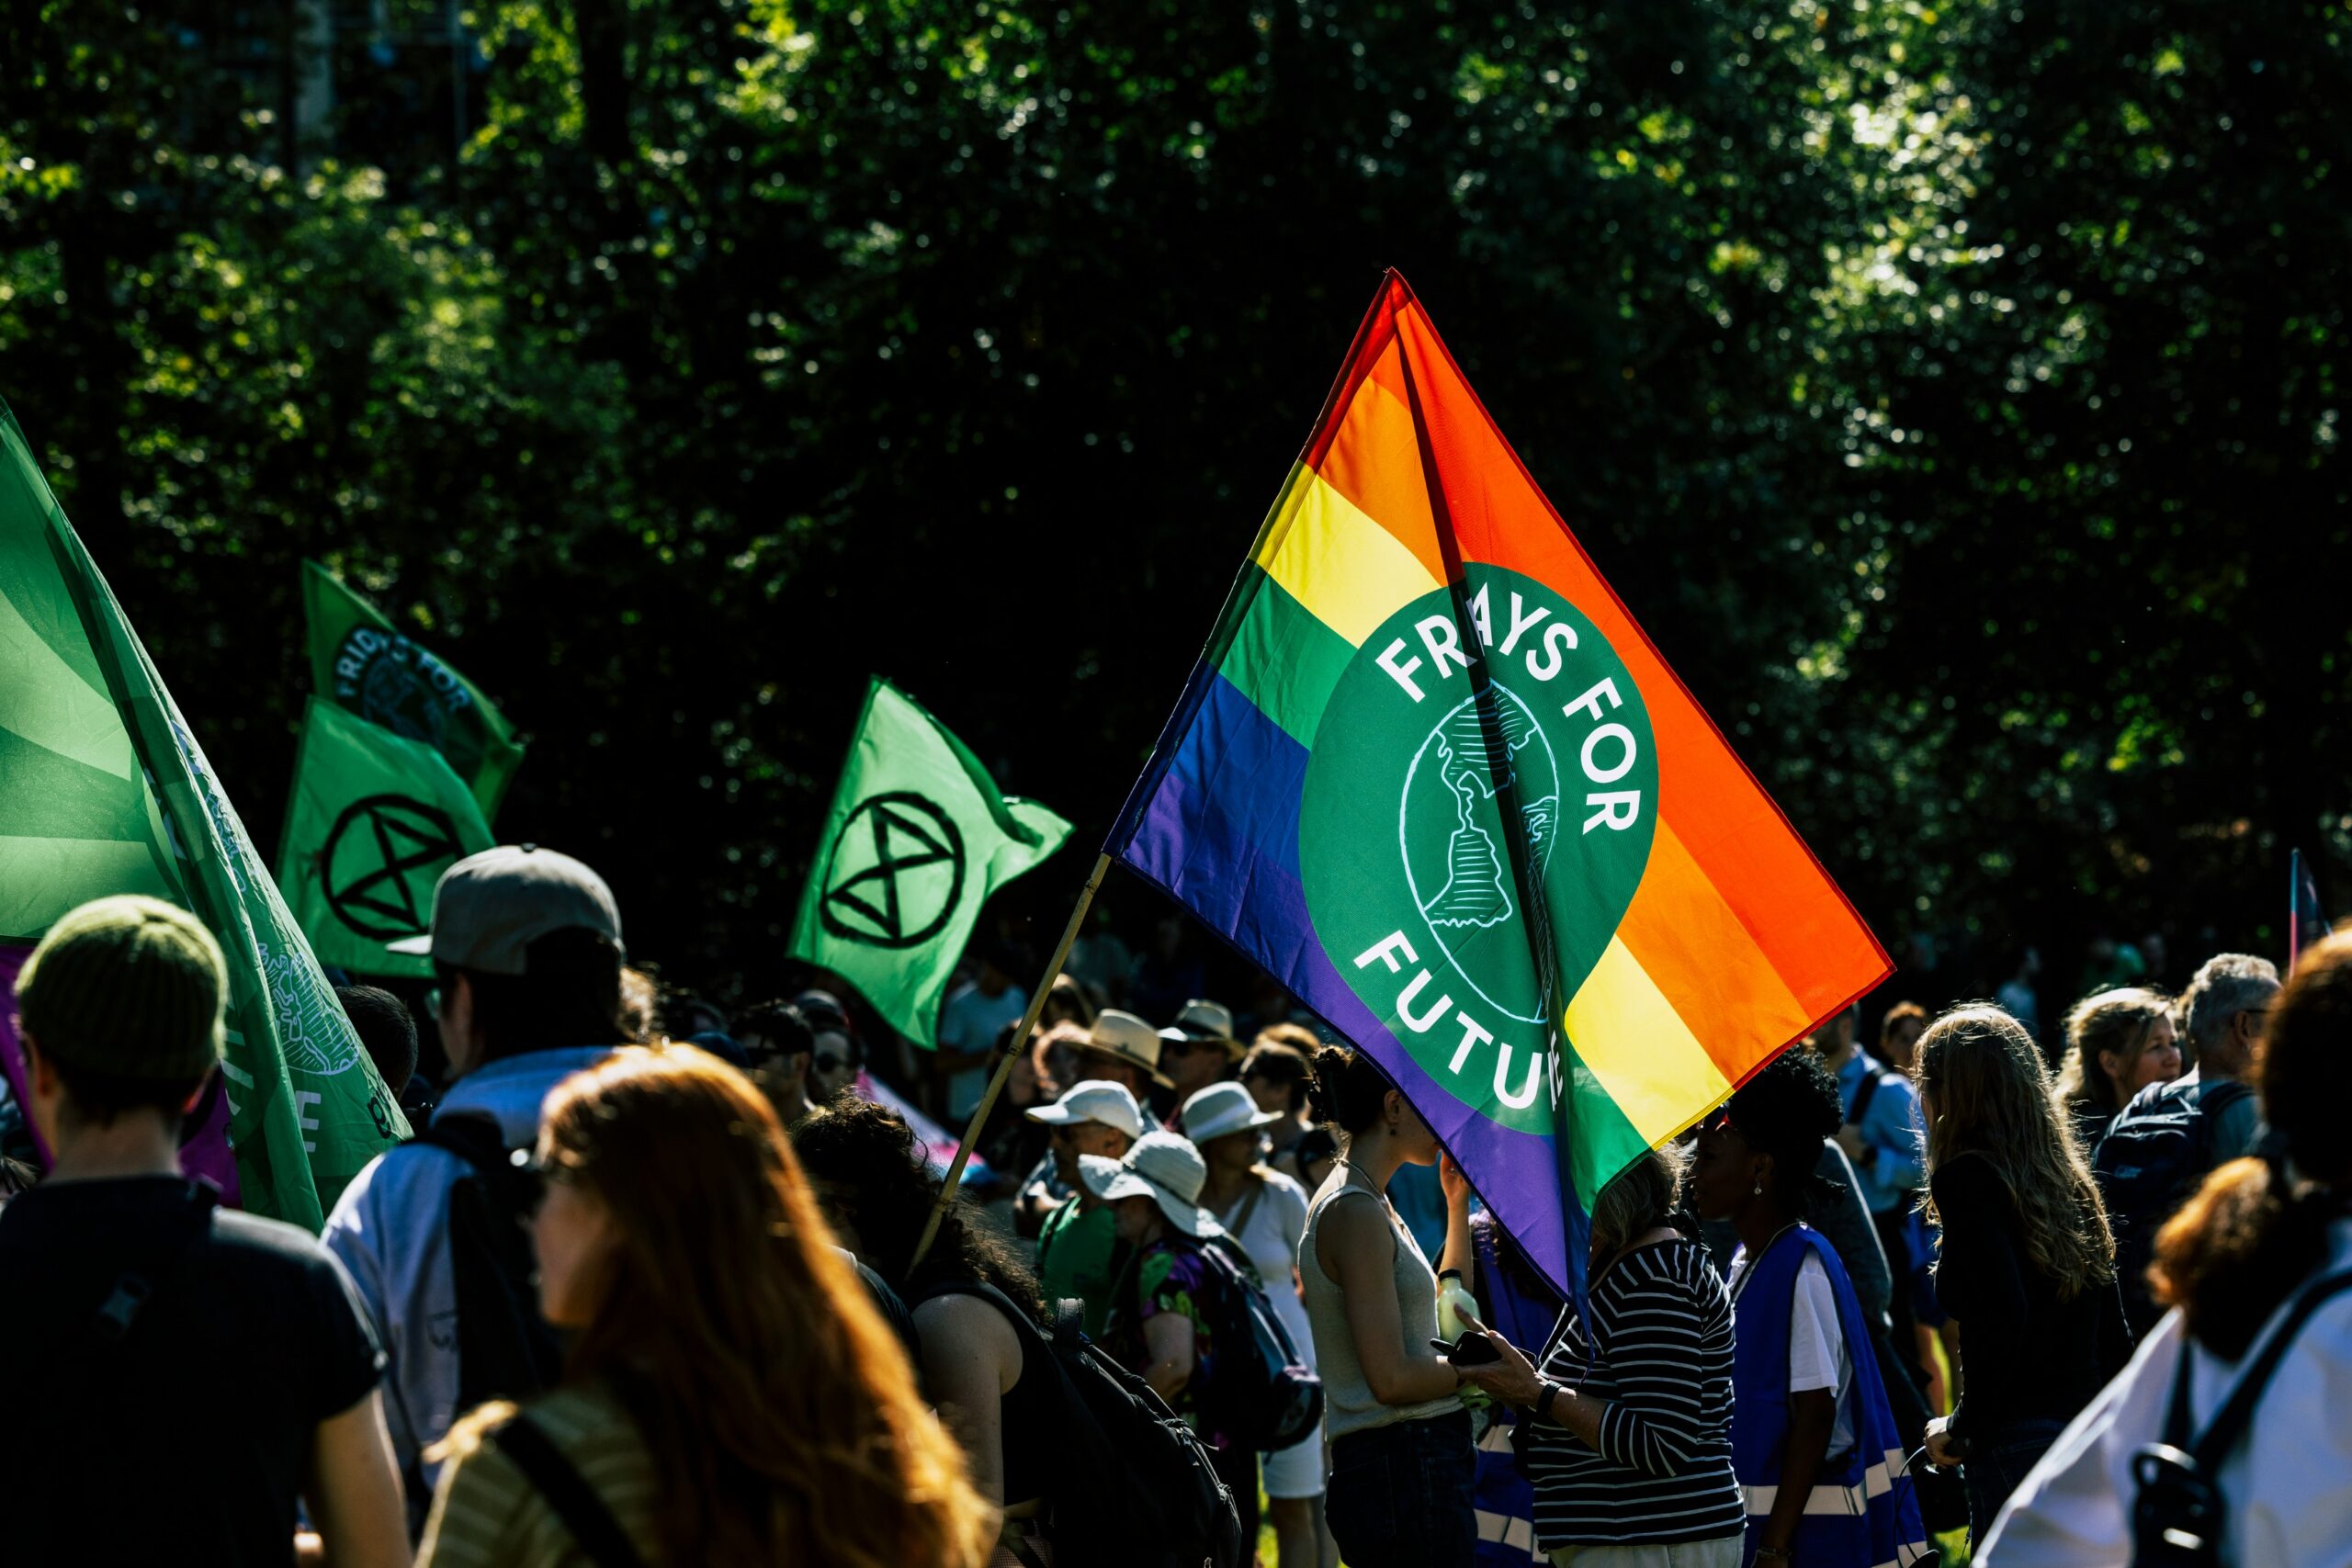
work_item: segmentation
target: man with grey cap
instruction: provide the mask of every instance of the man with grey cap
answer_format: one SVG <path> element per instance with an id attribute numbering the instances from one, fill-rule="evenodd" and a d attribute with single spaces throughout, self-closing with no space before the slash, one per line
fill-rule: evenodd
<path id="1" fill-rule="evenodd" d="M 379 1157 L 348 1186 L 328 1221 L 324 1239 L 349 1269 L 380 1325 L 390 1357 L 387 1412 L 414 1524 L 421 1524 L 438 1467 L 422 1457 L 464 1410 L 486 1398 L 530 1395 L 555 1371 L 556 1347 L 524 1279 L 487 1264 L 515 1216 L 508 1213 L 513 1156 L 536 1145 L 543 1100 L 560 1080 L 605 1056 L 624 1037 L 619 1021 L 624 951 L 618 909 L 603 878 L 577 859 L 536 845 L 503 845 L 458 861 L 436 886 L 430 932 L 394 948 L 429 953 L 438 983 L 434 1006 L 452 1081 L 424 1135 Z"/>
<path id="2" fill-rule="evenodd" d="M 31 1119 L 53 1157 L 47 1179 L 0 1212 L 0 1399 L 19 1438 L 0 1467 L 0 1559 L 29 1564 L 293 1563 L 298 1496 L 306 1500 L 331 1562 L 404 1565 L 409 1548 L 378 1382 L 382 1353 L 343 1268 L 306 1233 L 285 1223 L 217 1209 L 218 1191 L 180 1171 L 179 1129 L 220 1067 L 228 975 L 216 939 L 193 915 L 150 897 L 125 896 L 85 904 L 58 919 L 17 975 L 15 1002 Z"/>

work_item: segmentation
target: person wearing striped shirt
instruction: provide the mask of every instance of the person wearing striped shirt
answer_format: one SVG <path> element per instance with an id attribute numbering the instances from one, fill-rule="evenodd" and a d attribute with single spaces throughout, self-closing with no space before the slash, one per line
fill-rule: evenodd
<path id="1" fill-rule="evenodd" d="M 1726 1289 L 1702 1247 L 1672 1223 L 1681 1169 L 1673 1153 L 1656 1150 L 1603 1188 L 1593 1214 L 1589 1327 L 1572 1304 L 1561 1314 L 1538 1371 L 1522 1352 L 1494 1336 L 1501 1360 L 1464 1373 L 1498 1398 L 1532 1412 L 1522 1426 L 1521 1461 L 1532 1484 L 1537 1543 L 1563 1568 L 1738 1568 L 1746 1510 L 1734 1469 L 1730 1436 L 1734 1342 Z"/>

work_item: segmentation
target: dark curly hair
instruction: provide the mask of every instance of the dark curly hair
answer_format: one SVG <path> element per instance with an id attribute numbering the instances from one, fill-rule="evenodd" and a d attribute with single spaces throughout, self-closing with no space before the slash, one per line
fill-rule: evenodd
<path id="1" fill-rule="evenodd" d="M 791 1129 L 790 1141 L 806 1176 L 821 1184 L 823 1203 L 857 1234 L 863 1261 L 912 1303 L 932 1286 L 956 1280 L 977 1280 L 997 1288 L 1043 1325 L 1047 1321 L 1037 1280 L 1009 1246 L 991 1230 L 977 1206 L 959 1193 L 951 1201 L 933 1245 L 919 1265 L 912 1265 L 914 1250 L 941 1190 L 907 1123 L 894 1110 L 846 1094 Z"/>
<path id="2" fill-rule="evenodd" d="M 1785 1051 L 1747 1080 L 1724 1107 L 1733 1128 L 1752 1149 L 1774 1157 L 1773 1196 L 1780 1208 L 1792 1219 L 1804 1217 L 1810 1204 L 1826 1196 L 1829 1185 L 1815 1176 L 1825 1140 L 1836 1134 L 1843 1120 L 1838 1084 L 1814 1050 L 1798 1046 Z"/>

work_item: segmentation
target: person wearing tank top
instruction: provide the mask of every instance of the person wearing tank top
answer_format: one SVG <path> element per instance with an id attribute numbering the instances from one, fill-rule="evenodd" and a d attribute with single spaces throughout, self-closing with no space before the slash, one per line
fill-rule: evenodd
<path id="1" fill-rule="evenodd" d="M 1430 1348 L 1438 1332 L 1438 1275 L 1384 1194 L 1389 1179 L 1403 1165 L 1440 1163 L 1448 1214 L 1442 1265 L 1465 1269 L 1471 1255 L 1467 1182 L 1421 1118 L 1367 1058 L 1343 1047 L 1328 1047 L 1316 1056 L 1316 1106 L 1347 1138 L 1346 1152 L 1315 1197 L 1300 1243 L 1298 1267 L 1318 1370 L 1324 1382 L 1332 1467 L 1326 1496 L 1327 1523 L 1351 1568 L 1471 1568 L 1476 1547 L 1475 1456 L 1457 1371 Z"/>

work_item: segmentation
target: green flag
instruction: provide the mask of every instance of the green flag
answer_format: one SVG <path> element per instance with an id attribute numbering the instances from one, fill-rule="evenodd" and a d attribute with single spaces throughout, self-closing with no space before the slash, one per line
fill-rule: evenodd
<path id="1" fill-rule="evenodd" d="M 989 895 L 1057 850 L 1071 831 L 1069 823 L 1034 802 L 1002 795 L 969 749 L 910 698 L 879 679 L 873 681 L 800 903 L 788 953 L 836 973 L 854 985 L 900 1033 L 935 1049 L 937 1016 L 944 987 Z"/>
<path id="2" fill-rule="evenodd" d="M 492 846 L 493 838 L 475 798 L 440 754 L 425 744 L 398 736 L 314 696 L 306 714 L 278 861 L 278 886 L 320 961 L 366 975 L 430 976 L 429 957 L 390 953 L 385 944 L 427 931 L 437 879 L 456 860 Z"/>
<path id="3" fill-rule="evenodd" d="M 220 943 L 231 971 L 225 1075 L 243 1204 L 249 1210 L 319 1230 L 326 1210 L 357 1170 L 408 1131 L 159 675 L 49 490 L 13 416 L 0 404 L 0 940 L 29 943 L 64 911 L 92 897 L 134 890 L 174 900 L 203 919 Z"/>
<path id="4" fill-rule="evenodd" d="M 385 616 L 317 562 L 305 562 L 304 594 L 316 694 L 394 734 L 435 748 L 473 793 L 485 820 L 493 818 L 524 753 L 510 728 L 480 688 L 435 655 L 393 627 Z"/>

